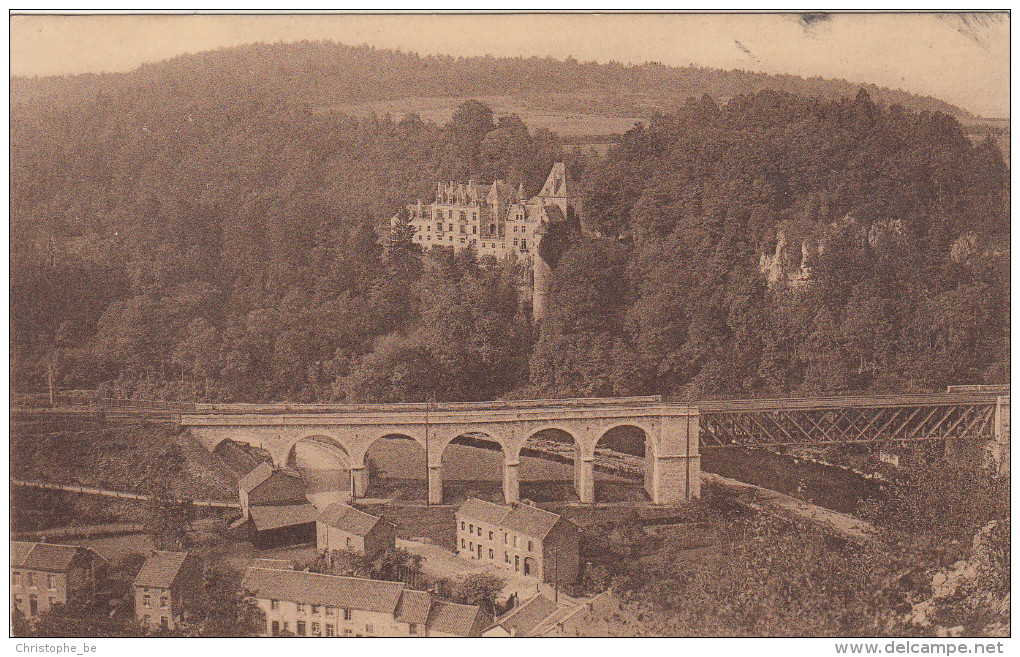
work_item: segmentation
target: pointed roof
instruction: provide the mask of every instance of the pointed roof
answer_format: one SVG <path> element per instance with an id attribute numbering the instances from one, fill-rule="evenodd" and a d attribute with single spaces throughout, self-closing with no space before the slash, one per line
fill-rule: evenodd
<path id="1" fill-rule="evenodd" d="M 256 468 L 240 479 L 238 485 L 240 489 L 249 492 L 257 486 L 267 480 L 273 474 L 273 468 L 265 462 L 261 462 Z"/>
<path id="2" fill-rule="evenodd" d="M 552 513 L 527 504 L 517 504 L 511 508 L 502 521 L 503 526 L 529 536 L 542 539 L 547 535 L 561 518 L 558 514 Z"/>
<path id="3" fill-rule="evenodd" d="M 324 509 L 317 519 L 329 525 L 358 536 L 365 536 L 383 519 L 338 502 L 334 502 Z"/>
<path id="4" fill-rule="evenodd" d="M 77 555 L 90 551 L 97 555 L 94 550 L 75 545 L 39 543 L 11 542 L 11 565 L 20 568 L 53 572 L 65 572 L 71 563 Z"/>
<path id="5" fill-rule="evenodd" d="M 548 198 L 552 197 L 561 198 L 570 198 L 578 196 L 575 189 L 573 182 L 563 162 L 554 163 L 546 180 L 541 190 L 537 196 L 543 198 Z"/>
<path id="6" fill-rule="evenodd" d="M 468 498 L 458 509 L 459 514 L 491 524 L 500 524 L 510 510 L 509 507 L 501 505 L 475 498 Z"/>
<path id="7" fill-rule="evenodd" d="M 432 596 L 426 591 L 422 591 L 405 589 L 401 595 L 395 615 L 395 620 L 399 622 L 425 624 L 427 623 L 432 604 Z"/>
<path id="8" fill-rule="evenodd" d="M 470 636 L 478 623 L 481 612 L 480 607 L 437 600 L 433 603 L 427 626 L 429 630 L 460 636 Z"/>
<path id="9" fill-rule="evenodd" d="M 33 542 L 11 541 L 11 549 L 10 558 L 11 566 L 16 567 L 21 567 L 29 553 L 35 545 Z"/>
<path id="10" fill-rule="evenodd" d="M 557 610 L 557 605 L 539 592 L 525 603 L 510 611 L 501 618 L 497 620 L 495 624 L 501 627 L 514 636 L 526 637 L 531 635 L 534 630 L 547 618 Z"/>
<path id="11" fill-rule="evenodd" d="M 178 576 L 189 554 L 182 552 L 158 551 L 146 559 L 134 582 L 135 586 L 166 588 L 170 588 Z"/>

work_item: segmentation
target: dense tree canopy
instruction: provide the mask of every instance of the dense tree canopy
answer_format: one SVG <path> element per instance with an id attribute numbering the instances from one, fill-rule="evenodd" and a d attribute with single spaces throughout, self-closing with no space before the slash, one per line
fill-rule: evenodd
<path id="1" fill-rule="evenodd" d="M 919 387 L 1008 378 L 1008 171 L 995 142 L 970 143 L 952 116 L 877 105 L 864 90 L 852 99 L 823 100 L 770 91 L 736 96 L 721 106 L 706 94 L 629 131 L 605 160 L 565 156 L 556 134 L 530 130 L 516 115 L 496 116 L 483 102 L 465 101 L 445 126 L 411 116 L 353 119 L 280 92 L 319 81 L 314 69 L 289 87 L 264 77 L 286 63 L 273 47 L 254 47 L 176 60 L 89 86 L 83 79 L 19 81 L 11 128 L 11 293 L 13 381 L 19 391 L 98 387 L 124 394 L 226 400 L 406 400 L 653 393 L 671 396 L 746 395 Z M 587 238 L 575 227 L 551 230 L 538 249 L 554 261 L 549 321 L 537 332 L 520 288 L 528 277 L 523 263 L 480 261 L 471 253 L 418 253 L 408 227 L 390 236 L 389 219 L 414 198 L 429 198 L 438 181 L 503 178 L 535 194 L 554 160 L 566 160 L 585 197 Z M 393 73 L 379 62 L 418 57 L 340 48 L 337 66 L 369 67 L 385 83 Z M 446 70 L 489 63 L 443 61 Z M 305 43 L 308 53 L 329 47 Z"/>

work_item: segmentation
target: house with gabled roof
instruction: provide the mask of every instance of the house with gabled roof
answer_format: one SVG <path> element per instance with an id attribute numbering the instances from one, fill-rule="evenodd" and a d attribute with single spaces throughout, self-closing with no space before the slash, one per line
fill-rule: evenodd
<path id="1" fill-rule="evenodd" d="M 512 573 L 561 584 L 573 583 L 577 579 L 579 571 L 579 530 L 573 522 L 556 514 L 525 503 L 502 505 L 470 497 L 456 512 L 456 551 L 460 556 L 492 565 Z"/>
<path id="2" fill-rule="evenodd" d="M 156 551 L 146 559 L 134 581 L 135 601 L 135 616 L 144 626 L 157 627 L 167 630 L 176 629 L 180 623 L 188 601 L 193 599 L 202 585 L 203 571 L 201 561 L 197 556 L 182 552 Z"/>
<path id="3" fill-rule="evenodd" d="M 30 617 L 49 611 L 57 604 L 65 605 L 69 603 L 90 604 L 95 601 L 97 593 L 105 583 L 109 565 L 104 557 L 91 548 L 74 545 L 11 541 L 11 584 L 12 606 Z"/>
<path id="4" fill-rule="evenodd" d="M 429 592 L 409 589 L 404 583 L 295 571 L 248 567 L 242 579 L 241 588 L 252 593 L 257 604 L 265 614 L 264 636 L 350 637 L 443 636 L 479 636 L 487 621 L 478 607 L 436 601 Z"/>
<path id="5" fill-rule="evenodd" d="M 317 546 L 319 551 L 328 555 L 336 551 L 351 551 L 371 559 L 389 548 L 395 547 L 396 529 L 393 524 L 383 519 L 342 503 L 334 502 L 324 509 L 317 518 Z"/>
<path id="6" fill-rule="evenodd" d="M 238 484 L 242 518 L 231 527 L 246 531 L 255 547 L 268 548 L 313 542 L 315 538 L 315 524 L 318 513 L 314 506 L 307 500 L 305 483 L 298 472 L 284 469 L 277 469 L 263 462 L 242 478 Z"/>

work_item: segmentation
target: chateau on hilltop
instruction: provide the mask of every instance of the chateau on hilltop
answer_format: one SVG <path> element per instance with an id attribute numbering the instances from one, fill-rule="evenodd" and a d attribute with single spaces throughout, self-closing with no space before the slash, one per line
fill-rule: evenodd
<path id="1" fill-rule="evenodd" d="M 476 182 L 438 184 L 435 201 L 429 205 L 421 200 L 407 206 L 408 222 L 414 233 L 412 240 L 424 250 L 437 246 L 451 246 L 455 251 L 472 246 L 479 257 L 489 255 L 501 259 L 514 257 L 532 262 L 533 309 L 536 320 L 544 316 L 549 267 L 538 254 L 538 245 L 549 224 L 567 221 L 580 221 L 582 214 L 582 200 L 562 161 L 553 165 L 540 193 L 525 202 L 523 184 L 516 190 L 499 179 L 488 185 L 481 185 Z M 400 220 L 399 214 L 390 221 L 395 228 Z"/>

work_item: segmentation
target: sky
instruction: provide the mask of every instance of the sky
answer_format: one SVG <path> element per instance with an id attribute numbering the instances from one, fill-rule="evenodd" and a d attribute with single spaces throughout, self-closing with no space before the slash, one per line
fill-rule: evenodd
<path id="1" fill-rule="evenodd" d="M 366 44 L 424 54 L 573 57 L 582 61 L 640 63 L 651 61 L 680 66 L 689 65 L 847 79 L 934 96 L 986 117 L 1009 116 L 1009 47 L 1010 23 L 1008 14 L 883 14 L 710 14 L 338 15 L 106 15 L 18 15 L 11 17 L 11 74 L 32 76 L 129 71 L 143 63 L 160 61 L 177 55 L 248 43 L 327 39 L 351 45 Z"/>

